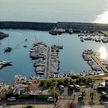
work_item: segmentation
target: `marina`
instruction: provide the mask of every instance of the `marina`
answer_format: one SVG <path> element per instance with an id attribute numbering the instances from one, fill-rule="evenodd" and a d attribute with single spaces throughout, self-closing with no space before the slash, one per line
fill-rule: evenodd
<path id="1" fill-rule="evenodd" d="M 96 0 L 92 2 L 89 0 L 43 0 L 0 0 L 0 108 L 10 107 L 14 108 L 59 108 L 57 107 L 64 108 L 107 108 L 108 106 L 108 18 L 108 0 Z"/>
<path id="2" fill-rule="evenodd" d="M 13 81 L 13 77 L 17 74 L 23 75 L 27 77 L 28 78 L 32 75 L 36 75 L 36 71 L 35 73 L 34 68 L 35 70 L 34 65 L 35 61 L 32 61 L 30 58 L 30 50 L 33 46 L 33 44 L 39 41 L 40 42 L 44 42 L 50 48 L 49 51 L 49 56 L 47 56 L 47 59 L 49 59 L 51 54 L 51 47 L 52 45 L 56 45 L 61 49 L 59 53 L 59 61 L 56 60 L 56 62 L 59 66 L 59 74 L 57 75 L 51 75 L 54 77 L 59 77 L 66 76 L 71 72 L 78 74 L 84 70 L 86 71 L 91 69 L 90 68 L 89 65 L 83 60 L 82 56 L 82 52 L 84 49 L 88 49 L 91 48 L 95 51 L 97 52 L 99 50 L 100 46 L 100 45 L 104 45 L 101 43 L 89 41 L 85 42 L 84 43 L 80 42 L 78 35 L 73 33 L 71 37 L 71 35 L 66 33 L 62 34 L 63 35 L 59 37 L 54 36 L 54 37 L 49 34 L 48 32 L 44 32 L 32 30 L 9 30 L 3 29 L 1 31 L 7 34 L 9 34 L 9 48 L 11 45 L 12 51 L 9 53 L 4 53 L 4 49 L 8 47 L 8 38 L 6 38 L 1 41 L 0 50 L 0 58 L 5 61 L 11 61 L 13 65 L 8 67 L 6 67 L 1 70 L 0 69 L 1 78 L 0 76 L 0 81 L 7 83 L 11 83 Z M 50 77 L 49 71 L 47 71 L 45 75 L 44 73 L 45 76 Z M 107 48 L 107 43 L 104 43 L 105 47 Z M 39 62 L 41 63 L 42 60 L 40 58 Z M 50 70 L 50 67 L 46 66 L 48 67 L 47 70 Z M 26 49 L 25 47 L 24 49 L 24 45 L 27 45 Z M 46 55 L 48 55 L 48 51 L 47 49 Z M 46 63 L 49 65 L 50 61 Z M 58 38 L 59 40 L 59 46 L 58 43 Z M 15 41 L 16 39 L 17 41 L 17 42 Z M 26 66 L 26 68 L 23 67 Z M 59 63 L 60 60 L 60 65 Z M 43 78 L 42 76 L 41 78 Z M 8 79 L 9 77 L 9 81 Z M 26 40 L 28 41 L 25 41 Z"/>

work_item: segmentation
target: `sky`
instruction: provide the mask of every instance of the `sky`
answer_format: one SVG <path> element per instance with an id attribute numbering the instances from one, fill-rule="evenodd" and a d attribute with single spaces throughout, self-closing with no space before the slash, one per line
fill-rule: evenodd
<path id="1" fill-rule="evenodd" d="M 94 22 L 103 23 L 103 22 L 107 23 L 108 11 L 108 0 L 0 0 L 0 20 L 4 21 L 9 20 L 14 21 L 12 20 L 23 21 L 40 21 L 51 22 L 66 21 L 70 22 L 68 21 L 87 22 Z"/>
<path id="2" fill-rule="evenodd" d="M 108 23 L 108 0 L 105 0 L 105 5 L 104 9 L 101 13 L 101 14 L 98 15 L 94 22 L 101 23 Z"/>

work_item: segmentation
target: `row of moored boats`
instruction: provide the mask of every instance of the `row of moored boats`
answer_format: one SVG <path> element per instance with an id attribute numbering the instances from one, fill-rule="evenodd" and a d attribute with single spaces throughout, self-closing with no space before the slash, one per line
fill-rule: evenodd
<path id="1" fill-rule="evenodd" d="M 96 32 L 92 32 L 94 33 L 79 33 L 78 35 L 80 38 L 81 42 L 88 41 L 93 41 L 97 42 L 108 43 L 108 37 L 106 36 L 102 33 Z"/>
<path id="2" fill-rule="evenodd" d="M 34 59 L 34 63 L 35 71 L 37 74 L 41 74 L 44 75 L 46 70 L 47 62 L 47 57 L 48 47 L 45 43 L 41 42 L 37 42 L 39 43 L 35 43 L 31 49 L 30 52 L 30 56 L 32 59 L 33 61 Z"/>
<path id="3" fill-rule="evenodd" d="M 61 48 L 55 45 L 52 45 L 50 51 L 50 73 L 49 77 L 52 78 L 55 76 L 57 76 L 59 73 L 60 64 L 59 57 L 59 48 Z"/>
<path id="4" fill-rule="evenodd" d="M 60 35 L 64 33 L 67 33 L 72 34 L 73 33 L 73 29 L 67 29 L 59 28 L 56 28 L 52 29 L 50 32 L 49 30 L 49 34 L 54 35 Z"/>
<path id="5" fill-rule="evenodd" d="M 30 56 L 34 62 L 35 72 L 38 74 L 42 75 L 46 75 L 47 72 L 47 77 L 53 77 L 56 73 L 56 76 L 59 72 L 59 70 L 60 66 L 59 68 L 60 63 L 59 58 L 59 53 L 60 49 L 63 49 L 63 46 L 52 45 L 51 47 L 47 46 L 46 44 L 42 42 L 37 42 L 39 43 L 35 43 L 33 46 L 33 48 L 31 48 L 30 52 Z"/>
<path id="6" fill-rule="evenodd" d="M 92 71 L 92 73 L 88 72 L 88 74 L 92 75 L 91 74 L 97 75 L 95 74 L 102 74 L 103 72 L 101 67 L 92 59 L 91 55 L 93 54 L 99 61 L 99 62 L 103 63 L 101 64 L 107 68 L 105 69 L 108 69 L 108 65 L 107 61 L 102 60 L 99 58 L 99 54 L 94 52 L 91 50 L 84 50 L 82 54 L 83 59 L 86 61 L 87 61 L 88 65 L 91 67 Z M 85 73 L 83 72 L 82 72 L 83 74 Z"/>

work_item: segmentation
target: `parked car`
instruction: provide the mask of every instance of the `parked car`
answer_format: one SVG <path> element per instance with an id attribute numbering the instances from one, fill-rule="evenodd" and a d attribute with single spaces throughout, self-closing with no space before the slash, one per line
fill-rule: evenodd
<path id="1" fill-rule="evenodd" d="M 47 100 L 49 102 L 53 102 L 54 100 L 54 98 L 52 97 L 48 97 Z M 56 99 L 55 100 L 56 102 Z"/>
<path id="2" fill-rule="evenodd" d="M 107 93 L 103 91 L 102 93 L 105 97 L 107 94 Z"/>
<path id="3" fill-rule="evenodd" d="M 15 97 L 11 97 L 6 100 L 10 101 L 16 101 L 16 98 Z"/>
<path id="4" fill-rule="evenodd" d="M 80 86 L 79 85 L 75 85 L 75 90 L 80 91 Z"/>
<path id="5" fill-rule="evenodd" d="M 59 88 L 61 91 L 64 91 L 64 86 L 62 85 L 60 85 Z"/>
<path id="6" fill-rule="evenodd" d="M 69 89 L 73 90 L 74 89 L 74 85 L 69 85 Z"/>

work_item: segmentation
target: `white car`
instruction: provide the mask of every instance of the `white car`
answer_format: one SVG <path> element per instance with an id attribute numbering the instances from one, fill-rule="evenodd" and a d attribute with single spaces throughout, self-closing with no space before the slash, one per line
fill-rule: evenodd
<path id="1" fill-rule="evenodd" d="M 15 97 L 11 97 L 6 100 L 10 101 L 16 101 L 16 98 Z"/>
<path id="2" fill-rule="evenodd" d="M 47 101 L 52 102 L 54 101 L 54 98 L 53 97 L 49 97 L 48 96 Z"/>
<path id="3" fill-rule="evenodd" d="M 64 87 L 65 86 L 61 85 L 59 87 L 60 90 L 64 91 Z"/>

